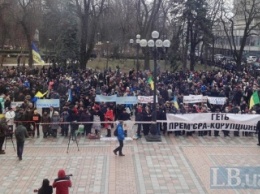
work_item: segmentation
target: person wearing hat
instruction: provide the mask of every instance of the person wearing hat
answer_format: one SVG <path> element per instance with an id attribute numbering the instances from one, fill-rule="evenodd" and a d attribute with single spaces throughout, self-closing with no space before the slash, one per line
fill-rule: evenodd
<path id="1" fill-rule="evenodd" d="M 55 179 L 52 186 L 56 189 L 56 194 L 69 194 L 69 188 L 72 187 L 72 181 L 71 181 L 69 176 L 67 175 L 66 174 L 64 169 L 60 169 L 58 172 L 58 178 Z"/>
<path id="2" fill-rule="evenodd" d="M 125 138 L 125 133 L 123 127 L 123 122 L 124 121 L 120 120 L 116 128 L 117 132 L 117 137 L 119 144 L 119 146 L 114 150 L 113 151 L 113 152 L 116 156 L 118 151 L 119 152 L 119 156 L 125 156 L 122 152 L 123 146 L 123 142 Z"/>

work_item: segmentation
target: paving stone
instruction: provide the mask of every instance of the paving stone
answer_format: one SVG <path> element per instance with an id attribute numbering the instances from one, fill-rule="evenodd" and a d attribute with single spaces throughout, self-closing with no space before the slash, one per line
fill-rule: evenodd
<path id="1" fill-rule="evenodd" d="M 57 173 L 60 168 L 64 168 L 68 174 L 73 173 L 72 179 L 73 185 L 69 193 L 92 193 L 121 194 L 170 193 L 200 193 L 198 194 L 209 193 L 223 194 L 230 193 L 247 193 L 254 194 L 259 193 L 258 190 L 227 190 L 223 189 L 219 190 L 214 190 L 210 188 L 210 167 L 219 166 L 259 166 L 260 157 L 259 152 L 259 148 L 255 145 L 257 141 L 256 137 L 227 138 L 221 137 L 217 138 L 209 137 L 175 137 L 171 135 L 162 138 L 163 142 L 147 142 L 143 139 L 126 142 L 123 150 L 126 155 L 125 157 L 115 156 L 111 151 L 119 144 L 116 142 L 110 142 L 95 140 L 89 140 L 83 137 L 79 138 L 79 152 L 75 142 L 71 142 L 67 154 L 68 139 L 62 137 L 45 139 L 39 138 L 31 138 L 26 141 L 23 160 L 19 162 L 11 142 L 7 141 L 7 149 L 5 155 L 0 155 L 0 180 L 1 184 L 0 191 L 1 194 L 12 193 L 32 193 L 33 189 L 40 188 L 43 178 L 47 178 L 52 182 L 57 177 Z"/>

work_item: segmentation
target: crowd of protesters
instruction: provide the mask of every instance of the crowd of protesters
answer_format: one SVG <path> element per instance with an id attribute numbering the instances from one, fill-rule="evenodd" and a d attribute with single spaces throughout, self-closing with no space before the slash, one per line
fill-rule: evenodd
<path id="1" fill-rule="evenodd" d="M 69 131 L 69 127 L 77 129 L 80 122 L 94 122 L 92 123 L 84 123 L 84 127 L 85 135 L 89 135 L 93 131 L 97 136 L 102 128 L 107 129 L 107 136 L 110 137 L 113 125 L 105 121 L 125 120 L 129 120 L 133 114 L 136 121 L 152 121 L 152 104 L 140 104 L 135 106 L 129 105 L 117 105 L 114 103 L 95 103 L 95 95 L 139 96 L 152 96 L 153 92 L 147 80 L 153 73 L 149 71 L 142 71 L 136 72 L 133 68 L 126 72 L 122 72 L 119 67 L 103 71 L 96 69 L 87 69 L 83 70 L 70 66 L 66 67 L 60 66 L 58 67 L 52 66 L 40 68 L 4 67 L 0 73 L 0 93 L 4 102 L 0 109 L 5 115 L 10 114 L 15 115 L 7 121 L 11 122 L 22 121 L 30 135 L 40 137 L 40 131 L 39 127 L 42 123 L 43 138 L 50 136 L 57 137 L 58 129 L 61 128 L 61 136 L 68 136 Z M 158 69 L 157 80 L 157 93 L 158 97 L 157 116 L 157 120 L 166 120 L 166 113 L 182 114 L 187 113 L 226 112 L 233 113 L 250 114 L 255 113 L 260 114 L 260 107 L 256 105 L 253 109 L 249 110 L 249 100 L 254 91 L 258 89 L 259 80 L 253 77 L 245 70 L 241 72 L 222 70 L 200 71 L 186 71 L 182 70 L 175 72 L 166 71 L 161 73 Z M 183 96 L 191 94 L 196 95 L 202 94 L 206 96 L 221 97 L 227 97 L 227 102 L 223 105 L 212 105 L 208 103 L 183 104 Z M 43 98 L 56 99 L 60 99 L 60 108 L 46 108 L 40 113 L 36 110 L 34 96 L 39 91 L 43 93 L 48 92 Z M 146 136 L 149 132 L 149 124 L 138 124 L 137 136 L 141 136 L 141 131 Z M 13 110 L 11 106 L 11 101 L 24 101 L 22 105 Z M 167 128 L 165 123 L 161 125 L 161 130 L 165 135 Z M 68 99 L 68 92 L 69 88 L 73 93 L 69 101 Z M 212 135 L 208 132 L 203 132 L 198 135 Z M 171 102 L 174 98 L 177 100 L 178 106 Z M 175 131 L 175 135 L 183 135 L 184 133 Z M 12 122 L 7 125 L 13 125 Z M 217 136 L 220 134 L 213 134 Z"/>

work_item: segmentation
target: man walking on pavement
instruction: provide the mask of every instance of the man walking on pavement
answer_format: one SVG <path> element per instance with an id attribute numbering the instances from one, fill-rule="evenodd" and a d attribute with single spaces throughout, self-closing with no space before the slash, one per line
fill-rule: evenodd
<path id="1" fill-rule="evenodd" d="M 22 160 L 23 151 L 24 147 L 25 138 L 29 137 L 28 134 L 27 129 L 23 126 L 21 122 L 18 122 L 18 125 L 15 131 L 15 135 L 17 144 L 17 155 L 20 161 L 21 160 Z"/>
<path id="2" fill-rule="evenodd" d="M 123 127 L 123 121 L 121 120 L 120 119 L 119 123 L 116 128 L 117 132 L 117 138 L 119 143 L 119 147 L 118 147 L 113 151 L 116 156 L 117 154 L 117 152 L 119 152 L 119 156 L 125 156 L 122 152 L 123 146 L 123 142 L 125 138 L 125 135 Z"/>

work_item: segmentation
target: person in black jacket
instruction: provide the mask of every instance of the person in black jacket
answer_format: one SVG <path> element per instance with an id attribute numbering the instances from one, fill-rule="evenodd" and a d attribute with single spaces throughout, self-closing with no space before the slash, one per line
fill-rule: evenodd
<path id="1" fill-rule="evenodd" d="M 2 103 L 0 101 L 0 114 L 4 113 L 3 112 L 2 107 Z"/>
<path id="2" fill-rule="evenodd" d="M 144 136 L 148 135 L 150 130 L 150 126 L 151 124 L 147 122 L 150 122 L 152 121 L 152 114 L 149 107 L 147 106 L 146 105 L 145 110 L 143 113 L 143 121 L 144 121 L 147 123 L 143 124 L 143 130 Z"/>
<path id="3" fill-rule="evenodd" d="M 260 121 L 258 121 L 256 128 L 256 129 L 258 133 L 258 144 L 256 145 L 260 146 Z"/>
<path id="4" fill-rule="evenodd" d="M 1 118 L 3 119 L 0 119 L 0 154 L 5 154 L 5 151 L 3 150 L 2 149 L 3 144 L 5 140 L 6 134 L 7 129 L 8 131 L 8 126 L 6 122 L 5 118 Z"/>
<path id="5" fill-rule="evenodd" d="M 89 122 L 93 121 L 93 116 L 88 109 L 87 109 L 83 111 L 79 119 L 80 122 Z M 85 123 L 83 124 L 84 126 L 84 131 L 87 137 L 91 132 L 92 124 L 93 123 Z"/>
<path id="6" fill-rule="evenodd" d="M 42 183 L 42 185 L 40 189 L 38 189 L 38 194 L 52 194 L 53 193 L 53 189 L 51 185 L 49 184 L 49 180 L 48 179 L 44 179 Z M 36 191 L 37 193 L 37 190 Z"/>
<path id="7" fill-rule="evenodd" d="M 124 120 L 122 121 L 131 120 L 130 116 L 131 117 L 132 116 L 128 113 L 127 113 L 125 108 L 124 108 L 122 113 L 118 115 L 118 120 Z"/>

